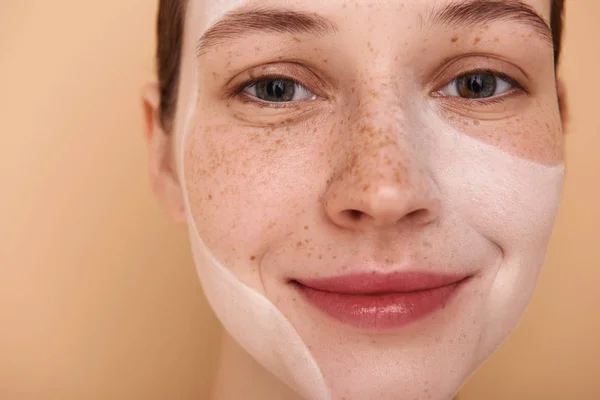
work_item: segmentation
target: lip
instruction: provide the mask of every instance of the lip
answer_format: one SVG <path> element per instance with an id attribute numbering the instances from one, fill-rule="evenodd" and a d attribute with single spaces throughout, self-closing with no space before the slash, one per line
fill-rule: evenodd
<path id="1" fill-rule="evenodd" d="M 372 330 L 384 330 L 401 328 L 425 317 L 446 306 L 470 278 L 470 276 L 445 275 L 416 272 L 396 272 L 388 274 L 374 273 L 365 273 L 309 280 L 297 280 L 293 281 L 307 302 L 334 319 L 361 329 Z"/>

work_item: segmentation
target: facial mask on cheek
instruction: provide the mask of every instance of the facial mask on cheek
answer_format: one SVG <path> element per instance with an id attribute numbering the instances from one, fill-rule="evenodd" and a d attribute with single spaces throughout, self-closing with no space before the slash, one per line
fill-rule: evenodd
<path id="1" fill-rule="evenodd" d="M 184 152 L 188 136 L 193 128 L 197 99 L 198 80 L 194 76 L 194 87 L 183 127 L 183 134 L 179 156 L 180 173 L 182 183 L 186 215 L 194 261 L 206 296 L 213 310 L 224 327 L 233 338 L 260 364 L 279 379 L 305 398 L 313 400 L 329 400 L 330 396 L 323 377 L 309 350 L 285 316 L 262 294 L 244 284 L 227 268 L 218 260 L 204 244 L 198 233 L 192 213 L 186 187 L 184 159 Z"/>
<path id="2" fill-rule="evenodd" d="M 480 360 L 487 358 L 516 326 L 530 301 L 541 268 L 544 262 L 555 220 L 560 204 L 565 168 L 562 162 L 552 165 L 545 165 L 526 159 L 514 156 L 499 148 L 457 130 L 445 128 L 436 138 L 436 144 L 431 152 L 433 174 L 447 206 L 480 234 L 501 248 L 502 260 L 490 293 L 486 294 L 486 306 L 489 312 L 481 337 Z"/>

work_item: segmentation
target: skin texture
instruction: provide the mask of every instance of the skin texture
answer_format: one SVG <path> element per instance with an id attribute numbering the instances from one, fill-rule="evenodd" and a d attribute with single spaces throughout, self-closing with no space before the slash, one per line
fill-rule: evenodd
<path id="1" fill-rule="evenodd" d="M 206 246 L 241 282 L 263 294 L 287 317 L 316 356 L 339 399 L 360 399 L 370 395 L 368 382 L 363 382 L 366 393 L 346 393 L 340 372 L 355 380 L 382 364 L 404 372 L 388 385 L 420 387 L 407 398 L 446 400 L 513 329 L 533 289 L 542 262 L 503 269 L 499 260 L 513 256 L 510 225 L 485 217 L 496 201 L 484 197 L 474 206 L 476 217 L 464 224 L 456 216 L 446 189 L 435 180 L 434 142 L 424 140 L 434 132 L 457 131 L 516 158 L 549 168 L 563 163 L 563 138 L 551 44 L 526 24 L 506 21 L 463 27 L 428 25 L 428 13 L 450 1 L 313 1 L 285 2 L 286 7 L 321 14 L 336 24 L 332 32 L 320 35 L 261 33 L 223 42 L 196 57 L 196 41 L 228 11 L 252 5 L 252 1 L 191 1 L 187 12 L 178 107 L 172 132 L 164 132 L 158 121 L 158 90 L 150 86 L 144 95 L 153 188 L 175 220 L 185 221 L 183 196 L 188 196 L 195 225 Z M 397 332 L 378 334 L 358 331 L 326 318 L 308 305 L 288 283 L 289 279 L 308 279 L 360 271 L 366 262 L 384 272 L 410 265 L 424 265 L 437 272 L 473 272 L 478 277 L 450 311 Z M 212 398 L 291 399 L 295 396 L 227 337 Z M 508 75 L 528 92 L 513 88 L 488 104 L 450 96 L 445 89 L 458 75 L 483 67 Z M 277 107 L 254 101 L 246 94 L 227 95 L 249 79 L 271 74 L 283 75 L 304 85 L 316 98 Z M 525 1 L 547 21 L 550 9 L 546 0 Z M 441 358 L 451 367 L 439 388 L 433 383 L 441 373 L 433 368 Z M 176 155 L 184 137 L 183 126 L 190 109 L 194 115 L 181 158 Z M 264 7 L 283 5 L 277 0 L 254 2 Z M 472 244 L 468 249 L 458 244 L 458 238 Z M 181 181 L 185 180 L 188 191 L 183 193 Z M 530 243 L 544 243 L 546 236 Z"/>

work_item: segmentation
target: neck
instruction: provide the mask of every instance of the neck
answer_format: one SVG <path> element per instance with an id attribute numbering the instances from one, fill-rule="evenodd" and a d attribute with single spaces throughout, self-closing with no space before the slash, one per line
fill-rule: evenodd
<path id="1" fill-rule="evenodd" d="M 237 400 L 241 399 L 250 400 L 303 400 L 278 379 L 254 360 L 226 331 L 221 344 L 219 363 L 209 400 Z"/>

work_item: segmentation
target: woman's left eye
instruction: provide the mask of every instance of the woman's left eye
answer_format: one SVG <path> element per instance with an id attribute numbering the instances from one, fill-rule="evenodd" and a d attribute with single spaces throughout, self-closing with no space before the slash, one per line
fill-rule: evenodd
<path id="1" fill-rule="evenodd" d="M 312 100 L 316 99 L 316 95 L 311 92 L 307 88 L 295 81 L 290 79 L 262 79 L 264 80 L 259 80 L 247 86 L 243 89 L 243 92 L 262 101 L 267 102 L 280 103 L 307 100 Z"/>
<path id="2" fill-rule="evenodd" d="M 445 87 L 438 92 L 444 96 L 457 97 L 465 99 L 482 99 L 498 97 L 516 87 L 516 85 L 509 79 L 490 72 L 476 72 L 461 75 L 456 78 Z"/>

